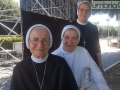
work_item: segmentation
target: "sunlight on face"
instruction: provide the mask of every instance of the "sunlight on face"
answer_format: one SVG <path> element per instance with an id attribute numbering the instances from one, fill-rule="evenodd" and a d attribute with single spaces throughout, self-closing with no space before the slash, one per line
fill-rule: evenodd
<path id="1" fill-rule="evenodd" d="M 65 51 L 70 52 L 74 51 L 74 50 L 78 44 L 79 39 L 77 31 L 72 29 L 67 30 L 64 34 L 64 35 L 62 39 L 63 47 Z"/>
<path id="2" fill-rule="evenodd" d="M 89 18 L 91 13 L 89 4 L 84 3 L 82 4 L 81 4 L 78 10 L 78 20 L 82 22 L 83 23 L 87 22 L 88 18 Z"/>
<path id="3" fill-rule="evenodd" d="M 49 50 L 50 44 L 50 38 L 49 34 L 47 30 L 41 27 L 36 27 L 38 28 L 35 28 L 31 31 L 30 36 L 29 42 L 30 50 L 33 56 L 39 59 L 43 59 L 47 54 Z"/>

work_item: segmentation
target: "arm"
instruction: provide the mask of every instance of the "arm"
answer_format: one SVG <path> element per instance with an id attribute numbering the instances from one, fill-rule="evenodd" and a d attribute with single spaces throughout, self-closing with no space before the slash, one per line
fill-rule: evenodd
<path id="1" fill-rule="evenodd" d="M 101 56 L 101 52 L 100 52 L 98 53 L 97 54 L 98 62 L 99 66 L 99 70 L 100 69 L 103 74 L 104 72 L 104 71 L 102 67 L 102 63 Z"/>
<path id="2" fill-rule="evenodd" d="M 98 29 L 95 25 L 96 29 L 96 40 L 95 41 L 96 53 L 98 61 L 98 66 L 102 73 L 104 73 L 104 71 L 102 67 L 101 52 L 100 48 L 99 37 Z"/>
<path id="3" fill-rule="evenodd" d="M 110 89 L 107 84 L 105 79 L 104 78 L 103 74 L 102 73 L 95 62 L 89 54 L 88 52 L 89 66 L 90 64 L 91 74 L 92 80 L 93 80 L 100 90 L 110 90 Z"/>
<path id="4" fill-rule="evenodd" d="M 84 53 L 86 56 L 86 60 L 88 64 L 89 69 L 90 67 L 91 73 L 91 77 L 93 82 L 98 86 L 99 90 L 110 90 L 110 89 L 107 84 L 105 79 L 104 78 L 103 74 L 102 73 L 97 65 L 93 59 L 90 55 L 86 49 L 86 52 Z"/>
<path id="5" fill-rule="evenodd" d="M 13 69 L 13 73 L 11 83 L 10 90 L 26 90 L 24 89 L 23 88 L 23 84 L 21 83 L 20 76 L 21 74 L 19 70 L 18 71 L 18 67 L 16 67 Z"/>

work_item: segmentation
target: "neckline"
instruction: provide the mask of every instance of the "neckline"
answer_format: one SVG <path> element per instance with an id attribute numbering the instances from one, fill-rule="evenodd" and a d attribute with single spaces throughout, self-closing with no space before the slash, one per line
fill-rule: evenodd
<path id="1" fill-rule="evenodd" d="M 40 83 L 37 71 L 33 60 L 32 61 L 32 62 L 34 69 L 37 79 L 39 87 L 40 90 L 42 90 L 44 79 L 46 71 L 47 65 L 47 60 L 46 58 L 45 68 L 43 73 L 43 77 L 41 83 L 40 85 Z"/>
<path id="2" fill-rule="evenodd" d="M 31 57 L 32 61 L 36 63 L 42 63 L 46 61 L 49 55 L 48 53 L 45 57 L 46 58 L 40 59 L 35 58 L 32 54 Z"/>
<path id="3" fill-rule="evenodd" d="M 84 24 L 85 28 L 85 34 L 83 36 L 83 33 L 80 27 L 79 23 L 77 23 L 78 28 L 80 29 L 81 35 L 84 41 L 83 42 L 85 48 L 86 46 L 86 42 L 87 44 L 86 39 L 87 35 L 86 37 L 87 31 L 87 22 L 85 26 Z M 78 20 L 78 19 L 77 18 L 77 20 Z"/>
<path id="4" fill-rule="evenodd" d="M 72 71 L 74 63 L 75 59 L 75 53 L 72 54 L 74 54 L 71 66 L 69 64 L 69 66 Z M 66 61 L 66 59 L 63 51 L 63 57 Z M 71 53 L 70 52 L 70 54 L 71 54 Z"/>
<path id="5" fill-rule="evenodd" d="M 76 20 L 78 24 L 82 25 L 86 25 L 87 23 L 88 22 L 84 23 L 80 22 L 78 19 Z"/>
<path id="6" fill-rule="evenodd" d="M 71 66 L 69 64 L 70 69 L 72 70 L 74 65 L 75 59 L 75 53 L 76 47 L 75 50 L 72 52 L 68 52 L 64 50 L 62 44 L 61 46 L 62 50 L 61 48 L 62 52 L 62 57 L 67 61 L 69 61 L 65 58 L 65 54 L 69 55 L 73 54 L 73 58 Z"/>

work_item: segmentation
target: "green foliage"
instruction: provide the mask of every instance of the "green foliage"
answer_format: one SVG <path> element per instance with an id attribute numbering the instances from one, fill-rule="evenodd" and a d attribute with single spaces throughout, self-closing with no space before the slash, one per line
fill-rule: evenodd
<path id="1" fill-rule="evenodd" d="M 116 15 L 120 14 L 120 10 L 119 9 L 115 10 L 117 9 L 113 10 L 115 9 L 96 9 L 92 10 L 92 15 L 99 14 L 103 15 L 101 14 L 108 14 L 111 18 L 115 17 L 113 16 Z"/>
<path id="2" fill-rule="evenodd" d="M 20 17 L 20 11 L 18 10 L 11 11 L 10 9 L 15 9 L 19 8 L 19 7 L 18 3 L 13 1 L 14 0 L 0 0 L 0 10 L 8 10 L 10 11 L 6 11 L 2 12 L 4 11 L 0 12 L 0 15 L 3 15 L 1 16 L 0 17 L 0 19 L 10 19 L 9 15 L 10 16 L 13 18 L 16 17 Z"/>
<path id="3" fill-rule="evenodd" d="M 13 44 L 13 42 L 21 42 L 22 41 L 22 37 L 7 37 L 6 40 L 5 37 L 0 37 L 0 45 L 1 43 L 3 44 L 1 45 L 3 48 L 5 48 L 5 49 L 12 49 L 12 44 Z M 4 43 L 3 40 L 4 40 Z M 5 39 L 5 40 L 4 39 Z M 3 43 L 2 42 L 3 42 Z"/>
<path id="4" fill-rule="evenodd" d="M 108 26 L 100 26 L 98 22 L 90 22 L 92 23 L 98 27 L 99 35 L 101 37 L 108 37 L 108 29 L 109 31 L 109 36 L 112 37 L 117 37 L 118 35 L 118 27 Z"/>

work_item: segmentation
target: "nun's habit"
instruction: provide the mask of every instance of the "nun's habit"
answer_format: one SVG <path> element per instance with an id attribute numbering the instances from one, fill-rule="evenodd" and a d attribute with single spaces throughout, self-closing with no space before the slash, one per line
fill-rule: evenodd
<path id="1" fill-rule="evenodd" d="M 13 71 L 13 74 L 11 84 L 10 90 L 78 90 L 78 88 L 76 82 L 72 73 L 68 65 L 65 60 L 61 57 L 50 54 L 47 54 L 46 57 L 41 60 L 39 60 L 32 55 L 26 58 L 16 65 Z M 48 30 L 48 31 L 50 35 L 50 42 L 51 40 L 50 48 L 52 45 L 52 36 L 50 31 L 46 26 L 39 24 L 32 26 L 28 31 L 26 37 L 26 45 L 29 50 L 29 44 L 28 42 L 30 33 L 33 28 L 38 27 L 42 27 Z M 36 70 L 36 72 L 34 68 L 34 67 L 35 65 Z M 45 68 L 45 64 L 46 66 L 46 71 Z M 37 71 L 37 76 L 36 74 Z M 44 75 L 44 80 L 43 78 Z M 34 65 L 33 64 L 34 62 Z"/>
<path id="2" fill-rule="evenodd" d="M 52 54 L 57 55 L 62 57 L 66 60 L 70 67 L 73 73 L 77 83 L 78 87 L 81 87 L 80 79 L 82 70 L 84 67 L 89 67 L 91 70 L 91 75 L 93 80 L 100 90 L 109 90 L 109 87 L 108 87 L 106 82 L 101 72 L 96 64 L 92 58 L 89 54 L 87 50 L 83 47 L 79 46 L 77 46 L 73 52 L 68 52 L 63 49 L 63 44 L 61 43 L 60 47 L 53 52 L 52 53 Z M 76 26 L 72 25 L 69 25 L 65 26 L 62 32 L 61 38 L 63 38 L 65 31 L 69 29 L 70 28 L 71 28 L 75 29 L 78 33 L 78 34 L 80 38 L 79 30 Z M 84 76 L 86 77 L 84 81 L 85 82 L 89 81 L 88 80 L 88 76 Z"/>
<path id="3" fill-rule="evenodd" d="M 89 53 L 98 66 L 99 66 L 97 55 L 97 53 L 101 52 L 100 48 L 99 39 L 98 31 L 97 27 L 89 22 L 88 21 L 84 23 L 79 21 L 78 19 L 76 20 L 75 20 L 69 24 L 71 24 L 74 25 L 79 28 L 81 32 L 81 36 L 80 41 L 78 44 L 78 46 L 81 46 L 86 48 L 86 49 Z M 86 3 L 90 5 L 90 16 L 92 11 L 92 6 L 91 5 L 88 1 L 84 0 L 82 1 L 80 0 L 77 4 L 78 8 L 77 6 L 77 17 L 78 15 L 78 11 L 81 4 Z M 83 43 L 86 42 L 85 44 Z"/>

